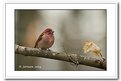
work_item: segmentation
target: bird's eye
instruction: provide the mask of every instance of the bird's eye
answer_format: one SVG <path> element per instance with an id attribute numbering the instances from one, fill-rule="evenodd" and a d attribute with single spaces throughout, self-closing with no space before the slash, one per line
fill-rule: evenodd
<path id="1" fill-rule="evenodd" d="M 51 32 L 51 30 L 48 30 L 48 32 Z"/>

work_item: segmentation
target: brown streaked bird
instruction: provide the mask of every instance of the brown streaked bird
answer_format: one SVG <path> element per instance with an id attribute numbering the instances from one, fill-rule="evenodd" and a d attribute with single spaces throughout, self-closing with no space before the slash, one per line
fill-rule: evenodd
<path id="1" fill-rule="evenodd" d="M 48 28 L 44 30 L 42 34 L 41 33 L 38 39 L 35 44 L 34 48 L 41 48 L 42 50 L 46 50 L 50 48 L 50 46 L 51 48 L 54 43 L 54 31 L 50 28 Z"/>

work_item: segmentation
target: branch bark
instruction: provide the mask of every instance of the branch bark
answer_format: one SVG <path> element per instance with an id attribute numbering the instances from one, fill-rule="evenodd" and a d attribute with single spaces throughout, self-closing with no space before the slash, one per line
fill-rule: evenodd
<path id="1" fill-rule="evenodd" d="M 39 50 L 41 49 L 27 47 L 16 45 L 15 48 L 15 53 L 18 54 L 26 56 L 28 56 L 40 57 L 52 59 L 63 61 L 70 62 L 77 64 L 80 64 L 94 67 L 106 70 L 106 61 L 104 60 L 102 60 L 94 58 L 85 57 L 81 55 L 76 54 L 72 54 L 68 53 L 69 54 L 62 52 L 60 53 L 52 51 L 44 50 Z"/>

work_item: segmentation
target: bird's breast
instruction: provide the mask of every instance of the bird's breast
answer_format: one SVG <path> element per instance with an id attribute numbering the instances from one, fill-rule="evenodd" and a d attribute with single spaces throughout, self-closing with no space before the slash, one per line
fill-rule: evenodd
<path id="1" fill-rule="evenodd" d="M 47 36 L 43 36 L 43 41 L 46 43 L 53 44 L 54 42 L 54 36 L 52 35 L 45 35 Z"/>

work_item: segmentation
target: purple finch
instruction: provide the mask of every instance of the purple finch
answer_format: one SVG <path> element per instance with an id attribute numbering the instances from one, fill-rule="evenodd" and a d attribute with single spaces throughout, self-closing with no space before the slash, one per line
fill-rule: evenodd
<path id="1" fill-rule="evenodd" d="M 53 35 L 54 31 L 50 28 L 46 28 L 48 29 L 44 30 L 42 34 L 41 33 L 38 39 L 35 44 L 34 48 L 41 48 L 43 50 L 49 49 L 54 43 L 54 33 Z"/>

